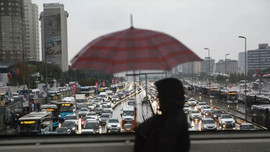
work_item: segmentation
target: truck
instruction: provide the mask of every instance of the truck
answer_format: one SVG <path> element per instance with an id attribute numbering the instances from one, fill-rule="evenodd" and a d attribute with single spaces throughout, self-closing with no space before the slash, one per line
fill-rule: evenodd
<path id="1" fill-rule="evenodd" d="M 75 95 L 77 108 L 79 108 L 79 109 L 83 107 L 85 104 L 85 94 L 77 94 Z"/>

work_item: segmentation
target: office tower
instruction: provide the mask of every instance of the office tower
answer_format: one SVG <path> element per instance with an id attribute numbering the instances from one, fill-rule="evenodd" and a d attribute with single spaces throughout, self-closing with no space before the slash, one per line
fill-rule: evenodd
<path id="1" fill-rule="evenodd" d="M 44 9 L 42 13 L 41 11 L 40 18 L 41 23 L 42 53 L 42 61 L 47 62 L 59 65 L 63 72 L 64 71 L 68 71 L 68 57 L 67 36 L 67 19 L 68 15 L 67 11 L 64 10 L 64 4 L 54 3 L 43 4 Z"/>
<path id="2" fill-rule="evenodd" d="M 13 62 L 24 61 L 25 57 L 24 46 L 24 17 L 23 0 L 0 0 L 0 62 Z"/>
<path id="3" fill-rule="evenodd" d="M 32 4 L 32 0 L 24 0 L 24 7 L 25 23 L 24 21 L 25 27 L 25 41 L 24 45 L 25 57 L 25 61 L 39 61 L 40 57 L 39 44 L 39 38 L 38 11 L 38 7 L 36 4 Z"/>

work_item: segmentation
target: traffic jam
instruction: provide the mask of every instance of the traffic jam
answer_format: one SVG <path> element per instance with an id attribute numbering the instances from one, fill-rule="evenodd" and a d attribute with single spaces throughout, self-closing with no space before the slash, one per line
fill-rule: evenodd
<path id="1" fill-rule="evenodd" d="M 40 111 L 35 111 L 19 118 L 20 123 L 19 132 L 21 134 L 99 134 L 110 133 L 133 132 L 132 128 L 132 121 L 134 120 L 141 123 L 154 114 L 160 114 L 158 106 L 158 102 L 156 97 L 157 92 L 152 82 L 148 86 L 147 93 L 149 104 L 145 105 L 145 108 L 138 108 L 142 106 L 146 96 L 145 85 L 138 85 L 138 83 L 130 82 L 125 82 L 114 86 L 101 88 L 99 88 L 97 93 L 94 87 L 87 86 L 81 87 L 80 92 L 70 96 L 57 100 L 53 97 L 47 104 L 42 104 L 40 107 Z M 232 109 L 226 108 L 213 103 L 217 101 L 214 96 L 210 98 L 204 96 L 200 93 L 193 95 L 188 94 L 189 91 L 186 91 L 185 98 L 185 102 L 183 110 L 186 114 L 190 132 L 191 131 L 204 131 L 227 130 L 261 130 L 266 128 L 261 126 L 247 121 L 231 112 Z M 230 92 L 228 95 L 228 100 L 235 96 L 235 93 Z"/>
<path id="2" fill-rule="evenodd" d="M 113 87 L 114 92 L 109 88 L 104 87 L 99 89 L 99 92 L 96 96 L 91 87 L 81 87 L 81 93 L 70 97 L 64 97 L 60 100 L 51 100 L 48 104 L 44 104 L 40 106 L 40 111 L 35 111 L 28 114 L 20 118 L 19 119 L 20 123 L 19 132 L 21 134 L 95 134 L 110 133 L 131 132 L 131 121 L 134 120 L 135 106 L 135 92 L 133 83 L 127 83 L 126 84 L 122 84 Z M 140 93 L 141 88 L 137 88 L 137 93 Z"/>

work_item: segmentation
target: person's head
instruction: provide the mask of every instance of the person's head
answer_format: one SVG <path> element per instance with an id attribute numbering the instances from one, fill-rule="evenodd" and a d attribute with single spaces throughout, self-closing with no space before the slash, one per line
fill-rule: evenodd
<path id="1" fill-rule="evenodd" d="M 164 112 L 174 110 L 182 110 L 184 103 L 185 98 L 184 95 L 184 90 L 182 82 L 180 80 L 173 78 L 166 78 L 155 82 L 156 89 L 157 88 L 160 107 L 161 111 Z"/>

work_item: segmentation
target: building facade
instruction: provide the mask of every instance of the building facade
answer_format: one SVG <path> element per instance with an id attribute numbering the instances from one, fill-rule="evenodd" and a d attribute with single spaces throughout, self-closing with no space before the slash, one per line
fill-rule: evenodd
<path id="1" fill-rule="evenodd" d="M 219 73 L 228 74 L 233 73 L 237 73 L 238 71 L 238 62 L 239 61 L 235 60 L 226 59 L 226 63 L 224 60 L 219 60 L 216 64 L 216 71 L 214 72 Z"/>
<path id="2" fill-rule="evenodd" d="M 210 61 L 209 63 L 209 59 L 207 56 L 201 63 L 201 73 L 203 73 L 208 76 L 209 76 L 209 66 L 210 68 L 210 76 L 213 76 L 213 73 L 215 73 L 215 60 L 214 59 L 210 59 Z M 210 67 L 209 64 L 210 63 Z"/>
<path id="3" fill-rule="evenodd" d="M 16 62 L 25 60 L 24 43 L 24 23 L 23 25 L 24 19 L 24 7 L 23 0 L 0 0 L 0 62 Z"/>
<path id="4" fill-rule="evenodd" d="M 238 72 L 241 73 L 245 73 L 245 61 L 247 62 L 247 60 L 245 60 L 245 53 L 246 52 L 240 52 L 238 58 Z"/>
<path id="5" fill-rule="evenodd" d="M 67 36 L 67 24 L 68 12 L 64 10 L 64 4 L 54 3 L 43 4 L 44 9 L 42 13 L 41 11 L 40 18 L 41 23 L 42 55 L 42 61 L 50 63 L 57 64 L 62 70 L 63 71 L 68 71 L 68 57 Z"/>
<path id="6" fill-rule="evenodd" d="M 252 73 L 261 72 L 263 70 L 270 68 L 270 46 L 267 44 L 259 44 L 259 45 L 258 49 L 252 50 L 248 50 L 247 53 L 248 65 L 248 69 L 247 67 L 249 74 L 250 72 Z"/>
<path id="7" fill-rule="evenodd" d="M 32 0 L 24 0 L 24 7 L 25 23 L 24 21 L 25 27 L 25 41 L 24 45 L 25 57 L 26 58 L 25 61 L 39 61 L 40 59 L 39 40 L 39 30 L 38 11 L 38 7 L 36 4 L 32 4 Z"/>

